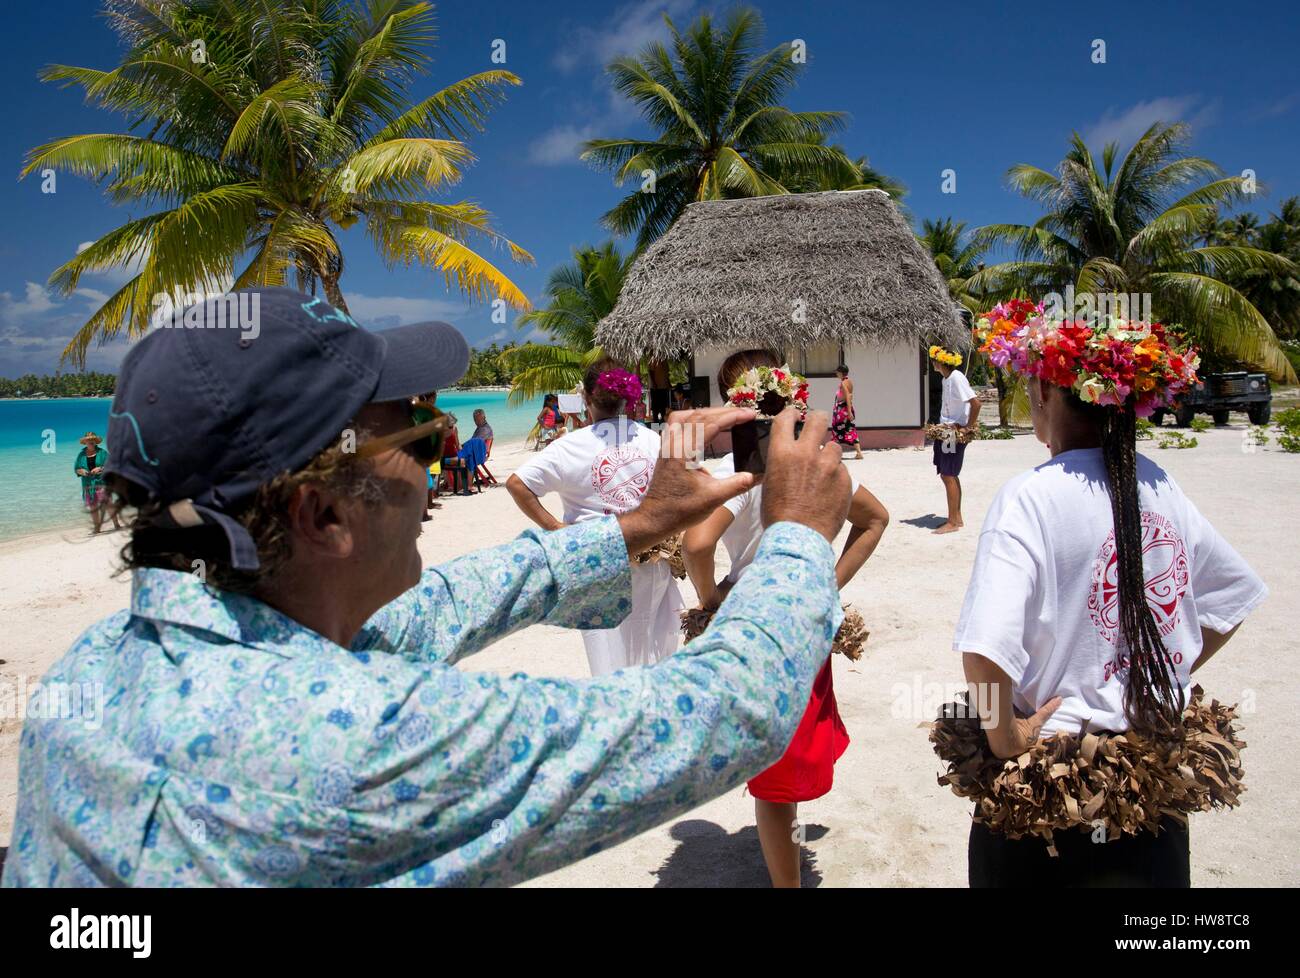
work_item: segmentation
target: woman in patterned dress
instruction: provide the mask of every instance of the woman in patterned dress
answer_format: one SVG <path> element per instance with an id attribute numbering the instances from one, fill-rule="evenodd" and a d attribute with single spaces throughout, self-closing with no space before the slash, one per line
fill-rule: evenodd
<path id="1" fill-rule="evenodd" d="M 832 430 L 835 440 L 842 446 L 850 446 L 856 449 L 856 458 L 861 459 L 863 455 L 855 423 L 856 414 L 853 403 L 853 383 L 848 378 L 849 368 L 843 363 L 836 368 L 836 374 L 839 380 L 832 415 Z"/>

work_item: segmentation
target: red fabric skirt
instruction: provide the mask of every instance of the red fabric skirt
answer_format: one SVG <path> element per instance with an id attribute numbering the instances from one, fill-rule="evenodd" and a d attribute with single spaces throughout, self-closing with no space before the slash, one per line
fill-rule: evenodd
<path id="1" fill-rule="evenodd" d="M 833 765 L 848 747 L 849 737 L 838 712 L 833 687 L 831 663 L 829 657 L 815 680 L 810 700 L 792 741 L 780 760 L 748 782 L 749 791 L 755 798 L 775 803 L 795 803 L 815 799 L 829 792 L 833 784 Z"/>

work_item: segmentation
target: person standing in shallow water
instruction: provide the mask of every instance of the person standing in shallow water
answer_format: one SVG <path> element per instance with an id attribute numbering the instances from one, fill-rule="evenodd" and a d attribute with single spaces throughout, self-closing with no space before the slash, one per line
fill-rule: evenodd
<path id="1" fill-rule="evenodd" d="M 107 506 L 103 469 L 108 463 L 108 452 L 101 447 L 100 437 L 91 430 L 80 439 L 82 446 L 74 462 L 74 470 L 81 480 L 83 504 L 92 517 L 94 534 L 100 533 L 106 512 L 111 518 L 115 529 L 121 529 L 116 511 Z"/>
<path id="2" fill-rule="evenodd" d="M 843 446 L 852 447 L 856 452 L 856 458 L 861 459 L 863 455 L 856 427 L 856 415 L 853 399 L 853 382 L 848 378 L 849 370 L 846 364 L 841 364 L 835 369 L 839 381 L 832 414 L 832 431 L 836 442 Z"/>
<path id="3" fill-rule="evenodd" d="M 962 505 L 962 489 L 959 477 L 963 467 L 966 444 L 958 437 L 963 431 L 968 433 L 976 429 L 980 406 L 979 400 L 963 372 L 959 368 L 962 361 L 961 355 L 936 346 L 930 349 L 931 363 L 943 379 L 940 424 L 952 428 L 952 437 L 934 441 L 933 462 L 944 486 L 947 504 L 947 517 L 945 522 L 932 532 L 939 534 L 950 533 L 963 528 Z"/>

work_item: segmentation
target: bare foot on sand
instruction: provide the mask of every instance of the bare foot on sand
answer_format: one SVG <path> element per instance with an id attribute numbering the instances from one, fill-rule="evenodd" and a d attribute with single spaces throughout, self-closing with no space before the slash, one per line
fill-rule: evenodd
<path id="1" fill-rule="evenodd" d="M 955 524 L 948 522 L 946 522 L 931 532 L 935 534 L 943 534 L 955 532 L 962 528 L 963 524 Z"/>

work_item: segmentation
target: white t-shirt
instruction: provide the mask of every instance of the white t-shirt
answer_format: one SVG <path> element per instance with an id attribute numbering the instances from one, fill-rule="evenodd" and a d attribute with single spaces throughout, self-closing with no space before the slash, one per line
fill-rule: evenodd
<path id="1" fill-rule="evenodd" d="M 758 485 L 722 504 L 733 515 L 733 520 L 720 538 L 728 553 L 731 564 L 726 578 L 734 585 L 754 558 L 764 530 L 761 519 L 762 487 Z M 735 474 L 734 455 L 729 452 L 719 460 L 712 473 L 716 478 L 726 478 Z M 855 493 L 860 483 L 850 469 L 851 493 Z"/>
<path id="2" fill-rule="evenodd" d="M 660 450 L 660 435 L 648 428 L 624 418 L 602 420 L 558 438 L 514 473 L 538 497 L 554 492 L 560 496 L 564 507 L 563 522 L 568 523 L 626 512 L 638 506 L 649 485 Z"/>
<path id="3" fill-rule="evenodd" d="M 1128 671 L 1127 654 L 1120 651 L 1113 520 L 1101 449 L 1068 451 L 1005 484 L 987 514 L 953 645 L 954 651 L 981 654 L 999 666 L 1015 682 L 1014 706 L 1029 715 L 1054 696 L 1063 696 L 1063 703 L 1042 729 L 1042 736 L 1061 730 L 1076 735 L 1086 721 L 1088 731 L 1124 731 L 1130 727 L 1122 705 Z M 1147 596 L 1180 686 L 1190 686 L 1190 669 L 1202 651 L 1201 626 L 1226 633 L 1266 596 L 1267 588 L 1235 550 L 1211 526 L 1166 472 L 1147 458 L 1138 455 L 1138 479 Z"/>
<path id="4" fill-rule="evenodd" d="M 954 368 L 942 382 L 942 397 L 940 417 L 940 424 L 956 424 L 964 426 L 968 423 L 970 408 L 969 401 L 977 396 L 963 372 Z"/>

